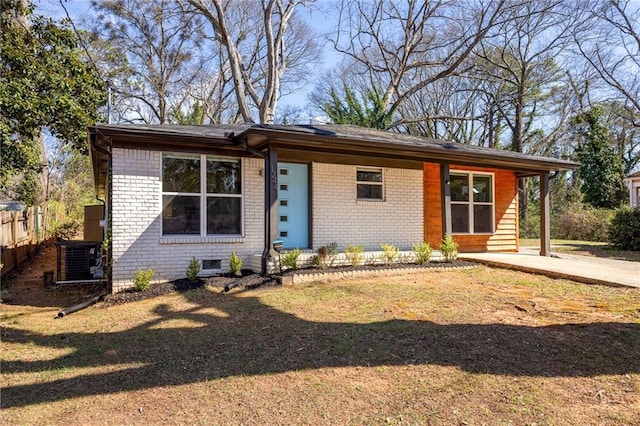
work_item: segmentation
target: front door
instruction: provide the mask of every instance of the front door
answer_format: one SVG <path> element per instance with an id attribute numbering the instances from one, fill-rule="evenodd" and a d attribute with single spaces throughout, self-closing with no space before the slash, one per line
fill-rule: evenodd
<path id="1" fill-rule="evenodd" d="M 284 248 L 309 248 L 309 204 L 308 191 L 309 185 L 307 164 L 285 163 L 278 163 L 278 236 L 283 242 Z"/>

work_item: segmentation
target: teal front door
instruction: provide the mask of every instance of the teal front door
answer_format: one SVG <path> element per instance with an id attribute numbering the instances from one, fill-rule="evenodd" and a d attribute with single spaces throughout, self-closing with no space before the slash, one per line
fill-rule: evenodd
<path id="1" fill-rule="evenodd" d="M 283 242 L 284 248 L 290 249 L 295 248 L 309 248 L 309 200 L 308 193 L 309 187 L 308 168 L 308 164 L 284 163 L 278 163 L 278 236 Z"/>

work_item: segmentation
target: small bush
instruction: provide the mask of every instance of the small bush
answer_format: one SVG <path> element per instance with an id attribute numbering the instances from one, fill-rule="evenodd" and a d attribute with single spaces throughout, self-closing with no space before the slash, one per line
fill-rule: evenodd
<path id="1" fill-rule="evenodd" d="M 425 264 L 429 262 L 431 256 L 432 250 L 428 242 L 419 242 L 421 243 L 416 243 L 412 245 L 413 252 L 414 252 L 417 264 L 421 265 Z"/>
<path id="2" fill-rule="evenodd" d="M 232 251 L 230 259 L 229 266 L 230 270 L 234 275 L 239 276 L 241 275 L 242 261 L 239 257 L 235 251 Z"/>
<path id="3" fill-rule="evenodd" d="M 439 247 L 440 251 L 444 257 L 447 262 L 451 262 L 457 259 L 458 253 L 458 245 L 450 234 L 446 234 Z"/>
<path id="4" fill-rule="evenodd" d="M 347 259 L 351 264 L 353 266 L 357 266 L 361 262 L 362 258 L 362 254 L 364 251 L 364 247 L 361 245 L 354 245 L 348 244 L 344 252 Z"/>
<path id="5" fill-rule="evenodd" d="M 385 265 L 389 265 L 395 263 L 399 257 L 399 249 L 395 245 L 391 244 L 379 244 L 383 252 L 381 258 Z"/>
<path id="6" fill-rule="evenodd" d="M 316 267 L 324 268 L 328 266 L 331 267 L 337 254 L 337 243 L 333 242 L 325 246 L 320 246 L 317 250 L 317 255 L 313 258 L 312 262 Z"/>
<path id="7" fill-rule="evenodd" d="M 138 270 L 135 276 L 134 281 L 135 291 L 145 291 L 149 289 L 152 278 L 153 280 L 154 272 L 151 268 L 146 270 Z"/>
<path id="8" fill-rule="evenodd" d="M 189 263 L 189 264 L 186 271 L 186 275 L 187 279 L 191 281 L 195 281 L 198 280 L 200 271 L 201 269 L 200 263 L 194 256 Z"/>
<path id="9" fill-rule="evenodd" d="M 280 255 L 280 259 L 281 265 L 289 269 L 297 269 L 297 262 L 302 250 L 298 248 L 292 249 L 294 250 L 285 251 Z"/>
<path id="10" fill-rule="evenodd" d="M 52 232 L 52 237 L 57 239 L 58 238 L 66 240 L 70 240 L 76 237 L 80 231 L 81 227 L 80 223 L 76 222 L 66 222 L 60 224 L 56 226 Z"/>
<path id="11" fill-rule="evenodd" d="M 640 251 L 640 207 L 633 208 L 627 207 L 616 210 L 608 230 L 609 234 L 609 240 L 614 247 L 625 250 L 635 250 Z"/>

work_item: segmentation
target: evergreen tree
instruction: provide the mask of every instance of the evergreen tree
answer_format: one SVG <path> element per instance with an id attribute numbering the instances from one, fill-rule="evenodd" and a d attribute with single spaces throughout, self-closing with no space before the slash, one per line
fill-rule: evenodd
<path id="1" fill-rule="evenodd" d="M 335 89 L 331 89 L 331 102 L 325 103 L 322 109 L 335 124 L 351 124 L 371 128 L 386 130 L 390 127 L 392 123 L 393 109 L 386 111 L 383 96 L 377 89 L 371 89 L 361 94 L 360 99 L 349 87 L 344 86 L 344 97 L 340 96 Z"/>
<path id="2" fill-rule="evenodd" d="M 581 182 L 581 189 L 584 195 L 584 201 L 596 207 L 605 208 L 618 208 L 626 198 L 627 194 L 624 184 L 624 171 L 622 159 L 615 152 L 610 142 L 608 129 L 603 122 L 604 112 L 602 107 L 597 106 L 576 116 L 575 123 L 579 126 L 578 133 L 581 139 L 577 152 L 578 159 L 581 164 L 579 171 Z"/>

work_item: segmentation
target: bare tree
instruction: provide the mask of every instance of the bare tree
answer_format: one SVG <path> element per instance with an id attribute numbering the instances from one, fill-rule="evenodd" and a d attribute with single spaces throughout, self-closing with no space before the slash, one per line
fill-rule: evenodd
<path id="1" fill-rule="evenodd" d="M 211 24 L 216 40 L 225 50 L 233 82 L 239 117 L 246 122 L 254 122 L 253 113 L 257 109 L 259 121 L 263 123 L 273 123 L 278 101 L 285 87 L 295 90 L 297 84 L 311 75 L 309 66 L 317 58 L 319 51 L 311 30 L 295 14 L 296 8 L 305 4 L 305 0 L 263 0 L 259 1 L 243 0 L 188 0 Z"/>
<path id="2" fill-rule="evenodd" d="M 640 7 L 637 2 L 625 0 L 612 0 L 594 3 L 583 3 L 584 11 L 591 16 L 584 24 L 576 28 L 574 35 L 577 47 L 588 63 L 597 73 L 600 78 L 612 89 L 615 97 L 622 99 L 628 108 L 633 113 L 626 116 L 636 127 L 640 127 L 638 116 L 640 112 Z"/>
<path id="3" fill-rule="evenodd" d="M 548 144 L 552 143 L 564 127 L 567 117 L 562 113 L 567 111 L 555 102 L 562 97 L 557 94 L 567 91 L 567 84 L 563 79 L 565 75 L 556 60 L 572 40 L 571 31 L 579 15 L 564 7 L 563 0 L 543 0 L 534 2 L 524 2 L 506 15 L 511 17 L 501 25 L 494 27 L 491 34 L 480 43 L 475 53 L 476 67 L 476 77 L 484 81 L 484 91 L 489 98 L 490 105 L 510 132 L 511 138 L 508 148 L 516 152 L 541 153 Z M 520 201 L 520 213 L 523 218 L 527 216 L 528 186 L 524 178 L 519 181 Z"/>
<path id="4" fill-rule="evenodd" d="M 390 114 L 398 110 L 408 99 L 442 79 L 463 73 L 468 70 L 466 61 L 478 44 L 494 26 L 501 22 L 503 14 L 509 8 L 506 1 L 480 1 L 468 3 L 460 2 L 407 0 L 402 2 L 383 0 L 371 1 L 360 0 L 356 1 L 343 1 L 340 9 L 338 33 L 333 40 L 334 48 L 348 57 L 351 61 L 350 67 L 355 72 L 367 77 L 371 87 L 384 87 L 384 103 Z M 391 127 L 397 127 L 405 124 L 409 118 L 405 116 L 395 121 Z"/>
<path id="5" fill-rule="evenodd" d="M 105 40 L 111 45 L 109 54 L 111 58 L 102 63 L 105 67 L 104 71 L 109 77 L 116 90 L 117 106 L 121 121 L 142 121 L 148 123 L 167 123 L 172 121 L 172 111 L 184 103 L 189 94 L 188 89 L 198 76 L 207 72 L 208 63 L 198 54 L 205 39 L 202 21 L 194 13 L 186 13 L 176 0 L 99 0 L 92 3 L 98 14 L 91 26 L 96 36 Z"/>

